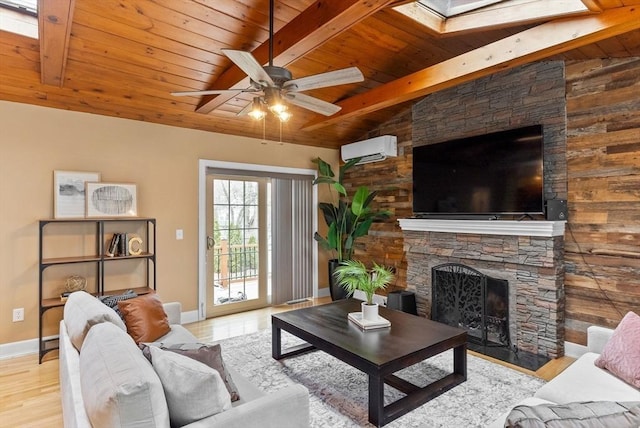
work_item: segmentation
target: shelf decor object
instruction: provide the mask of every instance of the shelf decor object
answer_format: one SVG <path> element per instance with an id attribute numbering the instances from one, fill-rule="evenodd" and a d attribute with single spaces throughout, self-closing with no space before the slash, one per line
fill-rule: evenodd
<path id="1" fill-rule="evenodd" d="M 63 218 L 85 218 L 85 182 L 100 182 L 100 173 L 96 172 L 87 172 L 65 171 L 56 170 L 54 173 L 53 185 L 54 201 L 54 218 L 58 219 Z"/>
<path id="2" fill-rule="evenodd" d="M 135 184 L 121 183 L 110 183 L 86 182 L 86 218 L 105 217 L 133 217 L 137 216 L 137 189 Z"/>

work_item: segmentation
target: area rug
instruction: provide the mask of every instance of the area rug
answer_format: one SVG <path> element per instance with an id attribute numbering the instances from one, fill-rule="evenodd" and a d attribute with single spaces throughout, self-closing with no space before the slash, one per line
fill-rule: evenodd
<path id="1" fill-rule="evenodd" d="M 373 427 L 368 421 L 368 378 L 364 373 L 321 351 L 316 351 L 276 361 L 271 356 L 271 330 L 264 331 L 221 341 L 225 362 L 245 375 L 264 391 L 275 391 L 293 383 L 300 383 L 310 390 L 311 427 Z M 468 377 L 467 381 L 385 426 L 391 428 L 418 427 L 422 428 L 449 427 L 485 427 L 512 405 L 524 398 L 532 395 L 545 382 L 539 379 L 472 355 L 468 355 Z M 428 360 L 397 373 L 401 377 L 422 386 L 452 371 L 452 351 L 447 351 Z M 403 396 L 400 392 L 385 385 L 385 403 Z M 282 340 L 285 347 L 300 343 L 300 339 L 282 331 Z"/>

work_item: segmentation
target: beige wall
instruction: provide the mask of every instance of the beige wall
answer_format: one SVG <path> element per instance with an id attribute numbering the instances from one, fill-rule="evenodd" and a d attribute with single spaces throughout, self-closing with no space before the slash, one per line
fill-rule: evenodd
<path id="1" fill-rule="evenodd" d="M 185 311 L 196 310 L 197 296 L 198 158 L 301 168 L 315 168 L 310 159 L 319 156 L 337 165 L 338 151 L 331 149 L 324 149 L 250 139 L 101 116 L 0 101 L 0 296 L 0 344 L 36 338 L 38 333 L 38 220 L 53 217 L 53 199 L 52 182 L 54 170 L 97 171 L 102 174 L 102 181 L 137 183 L 138 215 L 157 218 L 158 229 L 157 244 L 158 290 L 164 301 L 180 300 Z M 322 288 L 326 283 L 326 255 L 319 251 L 319 283 Z M 12 308 L 25 308 L 25 322 L 12 323 Z M 49 316 L 47 333 L 55 333 L 56 320 Z M 184 229 L 184 240 L 175 240 L 175 229 Z"/>

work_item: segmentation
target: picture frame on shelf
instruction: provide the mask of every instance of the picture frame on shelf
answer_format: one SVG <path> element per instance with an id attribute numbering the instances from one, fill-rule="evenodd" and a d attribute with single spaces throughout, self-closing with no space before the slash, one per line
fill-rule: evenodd
<path id="1" fill-rule="evenodd" d="M 86 182 L 86 218 L 113 217 L 137 217 L 137 184 L 127 183 Z"/>
<path id="2" fill-rule="evenodd" d="M 97 172 L 54 170 L 53 184 L 54 202 L 54 219 L 73 218 L 84 218 L 86 213 L 86 182 L 99 182 L 101 178 L 101 174 Z"/>

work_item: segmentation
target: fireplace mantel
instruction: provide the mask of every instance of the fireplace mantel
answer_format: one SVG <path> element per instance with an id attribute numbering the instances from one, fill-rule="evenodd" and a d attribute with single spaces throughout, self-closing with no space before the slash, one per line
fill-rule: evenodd
<path id="1" fill-rule="evenodd" d="M 524 221 L 502 220 L 459 220 L 437 219 L 421 219 L 407 218 L 409 219 L 398 219 L 401 229 L 405 231 L 439 232 L 492 235 L 531 236 L 545 237 L 564 236 L 565 221 Z"/>

